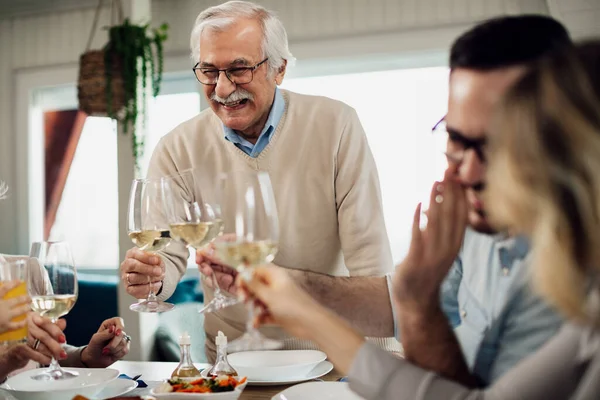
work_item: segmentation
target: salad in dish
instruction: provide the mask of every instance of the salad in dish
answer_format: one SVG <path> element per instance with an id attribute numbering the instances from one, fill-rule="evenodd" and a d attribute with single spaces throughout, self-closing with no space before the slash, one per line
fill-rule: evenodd
<path id="1" fill-rule="evenodd" d="M 234 377 L 224 375 L 213 378 L 201 378 L 193 380 L 173 379 L 168 380 L 156 389 L 156 393 L 212 393 L 229 392 L 234 391 L 236 387 L 243 385 L 246 381 L 245 377 L 239 380 Z"/>

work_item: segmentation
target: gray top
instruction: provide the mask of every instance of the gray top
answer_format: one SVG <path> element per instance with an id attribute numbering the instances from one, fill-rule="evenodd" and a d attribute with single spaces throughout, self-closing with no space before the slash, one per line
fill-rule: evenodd
<path id="1" fill-rule="evenodd" d="M 350 388 L 366 399 L 389 400 L 415 399 L 419 400 L 442 399 L 458 399 L 480 400 L 501 399 L 505 400 L 520 399 L 528 400 L 569 399 L 600 399 L 600 332 L 594 331 L 590 328 L 570 323 L 564 325 L 558 334 L 538 351 L 521 362 L 488 388 L 480 390 L 469 389 L 411 364 L 367 343 L 362 346 L 353 363 L 349 376 Z"/>
<path id="2" fill-rule="evenodd" d="M 471 372 L 483 386 L 489 386 L 523 359 L 536 351 L 559 331 L 564 320 L 549 304 L 532 290 L 530 273 L 532 257 L 527 240 L 523 236 L 508 237 L 504 234 L 488 235 L 467 228 L 460 252 L 444 281 L 440 291 L 441 306 L 454 332 L 462 351 L 464 359 Z M 397 329 L 398 322 L 395 317 L 395 337 L 402 342 Z M 392 298 L 394 291 L 390 286 L 389 293 Z M 395 302 L 391 297 L 391 303 L 394 308 Z"/>

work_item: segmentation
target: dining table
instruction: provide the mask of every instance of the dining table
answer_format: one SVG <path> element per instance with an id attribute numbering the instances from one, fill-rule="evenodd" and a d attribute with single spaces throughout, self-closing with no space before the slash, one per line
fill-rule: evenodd
<path id="1" fill-rule="evenodd" d="M 166 379 L 170 378 L 171 374 L 179 364 L 176 362 L 117 361 L 109 367 L 117 370 L 122 374 L 132 377 L 141 376 L 137 379 L 144 381 L 148 386 L 144 388 L 139 387 L 128 393 L 124 396 L 149 396 L 151 389 L 158 386 Z M 293 385 L 259 386 L 247 385 L 239 399 L 240 400 L 255 400 L 270 399 L 287 388 L 293 386 Z M 335 381 L 343 376 L 334 369 L 329 373 L 318 380 L 326 381 Z M 193 363 L 200 371 L 210 366 L 209 364 L 201 363 Z"/>

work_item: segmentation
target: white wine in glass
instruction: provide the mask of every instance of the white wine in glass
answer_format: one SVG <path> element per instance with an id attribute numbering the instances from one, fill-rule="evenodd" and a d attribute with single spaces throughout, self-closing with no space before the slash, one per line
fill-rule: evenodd
<path id="1" fill-rule="evenodd" d="M 219 183 L 218 177 L 212 180 L 207 176 L 203 175 L 199 169 L 189 169 L 175 175 L 163 178 L 163 195 L 169 221 L 169 227 L 173 238 L 198 251 L 221 235 L 223 228 L 223 221 L 221 217 Z M 214 290 L 213 299 L 198 312 L 203 313 L 213 312 L 240 302 L 237 298 L 225 294 L 220 288 L 216 279 L 214 272 L 211 277 Z"/>
<path id="2" fill-rule="evenodd" d="M 161 179 L 134 179 L 132 183 L 129 201 L 128 218 L 128 236 L 139 249 L 147 252 L 154 253 L 164 249 L 172 242 L 169 227 L 164 208 L 161 183 Z M 149 290 L 148 297 L 142 301 L 131 305 L 130 310 L 138 312 L 147 312 L 151 313 L 168 311 L 174 308 L 174 304 L 159 301 L 153 289 L 150 275 L 148 281 Z"/>
<path id="3" fill-rule="evenodd" d="M 78 287 L 77 274 L 70 247 L 67 242 L 34 242 L 30 254 L 27 291 L 32 299 L 32 310 L 42 316 L 49 318 L 54 324 L 61 317 L 67 314 L 76 303 L 78 295 Z M 60 380 L 72 378 L 78 376 L 77 372 L 61 368 L 56 359 L 52 358 L 50 366 L 39 374 L 31 377 L 36 380 Z"/>
<path id="4" fill-rule="evenodd" d="M 222 175 L 220 184 L 222 195 L 221 209 L 224 225 L 223 236 L 215 241 L 215 248 L 217 257 L 238 270 L 243 279 L 250 280 L 254 269 L 261 265 L 272 262 L 277 253 L 279 240 L 279 226 L 274 196 L 269 176 L 266 172 L 250 171 L 235 171 Z M 282 348 L 282 342 L 264 337 L 254 326 L 254 305 L 252 301 L 247 301 L 248 318 L 246 324 L 246 334 L 228 344 L 228 350 L 232 352 L 250 350 L 268 350 Z"/>

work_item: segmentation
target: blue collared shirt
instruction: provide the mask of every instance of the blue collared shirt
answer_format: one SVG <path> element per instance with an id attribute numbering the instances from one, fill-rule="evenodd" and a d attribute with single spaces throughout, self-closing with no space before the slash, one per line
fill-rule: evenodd
<path id="1" fill-rule="evenodd" d="M 484 235 L 468 229 L 459 255 L 444 282 L 441 289 L 441 304 L 459 342 L 466 361 L 472 373 L 485 385 L 491 384 L 525 357 L 534 352 L 557 332 L 562 323 L 562 319 L 555 310 L 534 293 L 530 285 L 529 267 L 531 260 L 527 239 L 520 237 L 507 238 L 499 235 Z"/>
<path id="2" fill-rule="evenodd" d="M 224 130 L 225 138 L 249 156 L 255 158 L 260 154 L 269 143 L 282 117 L 285 110 L 285 101 L 280 90 L 276 86 L 274 99 L 268 118 L 262 131 L 258 139 L 254 145 L 236 133 L 233 129 L 229 128 L 224 125 Z"/>

